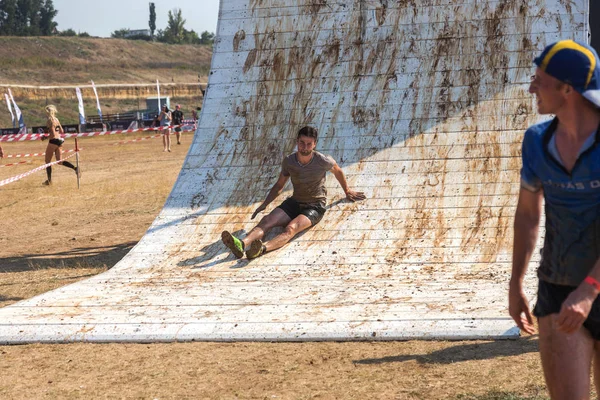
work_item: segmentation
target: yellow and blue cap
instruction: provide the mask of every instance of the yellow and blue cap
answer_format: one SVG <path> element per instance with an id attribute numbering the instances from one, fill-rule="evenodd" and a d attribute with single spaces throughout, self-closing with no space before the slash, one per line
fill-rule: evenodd
<path id="1" fill-rule="evenodd" d="M 562 40 L 547 46 L 539 56 L 534 59 L 534 63 L 542 70 L 546 73 L 559 80 L 570 85 L 585 98 L 600 108 L 600 68 L 598 55 L 594 49 L 587 44 L 571 40 Z"/>

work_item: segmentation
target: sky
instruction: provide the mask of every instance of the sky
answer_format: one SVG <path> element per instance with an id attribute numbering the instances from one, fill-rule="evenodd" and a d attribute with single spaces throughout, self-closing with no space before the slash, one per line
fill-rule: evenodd
<path id="1" fill-rule="evenodd" d="M 62 31 L 70 28 L 79 33 L 86 32 L 93 36 L 109 37 L 113 31 L 125 28 L 134 29 L 149 29 L 149 0 L 53 0 L 54 6 L 58 13 L 54 20 L 58 23 L 58 29 Z M 168 21 L 168 11 L 177 8 L 181 8 L 183 17 L 186 21 L 185 28 L 189 30 L 194 30 L 199 34 L 204 31 L 216 33 L 217 22 L 218 18 L 219 0 L 154 0 L 156 12 L 156 29 L 165 29 Z"/>

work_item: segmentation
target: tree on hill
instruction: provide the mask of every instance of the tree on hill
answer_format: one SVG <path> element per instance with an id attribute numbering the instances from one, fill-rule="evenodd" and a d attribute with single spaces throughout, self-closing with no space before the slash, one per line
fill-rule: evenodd
<path id="1" fill-rule="evenodd" d="M 51 35 L 55 30 L 58 24 L 53 20 L 57 13 L 54 7 L 52 0 L 0 0 L 0 35 L 9 36 L 28 36 Z"/>
<path id="2" fill-rule="evenodd" d="M 207 31 L 203 32 L 200 37 L 194 30 L 187 30 L 185 27 L 186 20 L 182 16 L 182 10 L 176 8 L 168 12 L 168 23 L 165 30 L 158 30 L 156 37 L 159 42 L 174 44 L 199 44 L 212 45 L 214 38 L 214 34 Z"/>
<path id="3" fill-rule="evenodd" d="M 154 37 L 154 33 L 156 30 L 156 18 L 155 3 L 151 2 L 149 6 L 150 9 L 149 14 L 150 12 L 149 19 L 149 26 L 151 34 L 151 37 Z"/>
<path id="4" fill-rule="evenodd" d="M 41 10 L 40 15 L 40 26 L 41 34 L 47 36 L 52 35 L 57 29 L 58 24 L 54 20 L 54 19 L 58 13 L 54 8 L 52 0 L 46 0 Z"/>
<path id="5" fill-rule="evenodd" d="M 200 38 L 200 43 L 203 44 L 207 45 L 211 45 L 215 42 L 214 41 L 215 34 L 207 31 L 203 31 Z"/>
<path id="6" fill-rule="evenodd" d="M 17 4 L 16 0 L 0 0 L 0 35 L 15 35 L 16 28 L 17 22 L 16 24 L 17 15 L 16 17 Z"/>
<path id="7" fill-rule="evenodd" d="M 73 37 L 77 36 L 77 33 L 71 28 L 70 28 L 63 31 L 58 32 L 58 36 Z"/>
<path id="8" fill-rule="evenodd" d="M 165 40 L 168 43 L 183 43 L 185 36 L 185 27 L 184 27 L 186 20 L 182 16 L 182 10 L 176 8 L 168 12 L 168 22 L 167 27 L 164 32 Z"/>
<path id="9" fill-rule="evenodd" d="M 63 31 L 59 31 L 55 33 L 59 36 L 68 37 L 91 37 L 91 35 L 90 34 L 86 32 L 82 32 L 78 33 L 71 28 L 70 28 Z"/>

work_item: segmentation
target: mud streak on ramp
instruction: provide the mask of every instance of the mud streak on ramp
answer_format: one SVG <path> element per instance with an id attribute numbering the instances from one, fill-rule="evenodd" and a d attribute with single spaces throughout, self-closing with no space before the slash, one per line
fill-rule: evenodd
<path id="1" fill-rule="evenodd" d="M 533 71 L 531 60 L 547 43 L 562 38 L 587 39 L 586 1 L 479 1 L 427 0 L 423 1 L 223 0 L 206 100 L 196 136 L 181 173 L 164 208 L 143 239 L 119 264 L 106 273 L 0 310 L 0 342 L 232 340 L 330 340 L 511 337 L 518 334 L 506 312 L 506 296 L 512 238 L 512 222 L 519 180 L 520 144 L 524 128 L 539 119 L 526 88 Z M 353 187 L 365 191 L 369 199 L 359 204 L 346 203 L 334 177 L 327 178 L 331 205 L 323 221 L 283 249 L 250 263 L 232 259 L 219 240 L 221 230 L 248 231 L 254 224 L 249 217 L 276 179 L 282 157 L 293 150 L 295 132 L 306 123 L 317 127 L 322 134 L 317 148 L 338 160 Z M 534 290 L 532 273 L 528 278 L 530 299 Z"/>

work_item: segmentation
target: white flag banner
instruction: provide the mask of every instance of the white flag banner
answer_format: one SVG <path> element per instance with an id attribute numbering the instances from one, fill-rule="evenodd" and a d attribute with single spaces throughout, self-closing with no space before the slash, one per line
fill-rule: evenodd
<path id="1" fill-rule="evenodd" d="M 24 119 L 23 121 L 23 116 L 13 97 L 11 89 L 9 87 L 8 92 L 9 96 L 11 100 L 15 111 L 16 117 L 19 123 L 19 127 L 22 131 L 24 127 L 25 129 Z"/>
<path id="2" fill-rule="evenodd" d="M 78 100 L 79 118 L 79 123 L 80 125 L 84 125 L 86 123 L 85 118 L 84 106 L 81 91 L 79 87 L 76 87 L 76 95 Z"/>
<path id="3" fill-rule="evenodd" d="M 12 110 L 11 101 L 8 95 L 8 94 L 5 93 L 5 98 L 8 108 L 9 111 L 11 115 L 12 124 L 14 129 L 16 126 L 15 116 L 14 115 Z"/>
<path id="4" fill-rule="evenodd" d="M 95 85 L 93 81 L 91 81 L 92 87 L 96 98 L 98 115 L 99 115 L 100 121 L 103 122 L 102 119 L 102 115 L 101 108 L 97 92 Z"/>
<path id="5" fill-rule="evenodd" d="M 158 78 L 156 82 L 157 86 L 157 93 L 158 109 L 158 113 L 160 114 L 162 107 L 161 108 L 160 95 L 160 88 Z"/>

